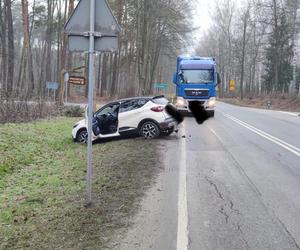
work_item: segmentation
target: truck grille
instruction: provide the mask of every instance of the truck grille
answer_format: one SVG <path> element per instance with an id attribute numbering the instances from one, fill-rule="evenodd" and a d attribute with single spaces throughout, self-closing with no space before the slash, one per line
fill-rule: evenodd
<path id="1" fill-rule="evenodd" d="M 207 97 L 209 94 L 209 90 L 207 89 L 187 89 L 185 90 L 185 94 L 186 96 L 197 97 Z"/>

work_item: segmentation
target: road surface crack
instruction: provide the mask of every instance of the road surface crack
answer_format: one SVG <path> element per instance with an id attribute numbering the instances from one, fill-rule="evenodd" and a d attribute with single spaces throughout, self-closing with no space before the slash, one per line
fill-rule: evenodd
<path id="1" fill-rule="evenodd" d="M 223 215 L 225 218 L 226 223 L 228 223 L 231 215 L 234 214 L 237 216 L 239 216 L 241 215 L 240 211 L 236 208 L 235 209 L 234 204 L 232 200 L 228 197 L 223 194 L 220 190 L 216 183 L 215 183 L 207 176 L 205 176 L 206 181 L 213 187 L 217 195 L 222 202 L 223 203 L 218 211 L 219 211 L 219 213 Z M 239 224 L 237 228 L 239 232 L 240 231 L 240 227 Z M 228 210 L 230 211 L 225 211 Z"/>
<path id="2" fill-rule="evenodd" d="M 218 188 L 216 184 L 206 176 L 205 177 L 206 181 L 212 186 L 213 186 L 217 194 L 221 200 L 225 201 L 225 200 L 221 192 Z"/>
<path id="3" fill-rule="evenodd" d="M 225 218 L 225 222 L 228 223 L 229 217 L 229 216 L 226 212 L 223 205 L 222 207 L 221 205 L 221 209 L 219 211 Z"/>

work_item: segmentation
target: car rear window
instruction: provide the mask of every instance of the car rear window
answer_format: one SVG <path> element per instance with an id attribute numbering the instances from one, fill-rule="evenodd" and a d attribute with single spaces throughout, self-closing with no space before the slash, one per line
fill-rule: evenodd
<path id="1" fill-rule="evenodd" d="M 151 101 L 156 104 L 161 105 L 166 105 L 170 102 L 166 99 L 167 98 L 161 97 L 157 98 L 153 98 Z"/>
<path id="2" fill-rule="evenodd" d="M 121 104 L 120 111 L 121 112 L 125 112 L 137 109 L 142 107 L 149 101 L 146 99 L 135 99 L 133 100 L 129 100 L 125 101 Z"/>

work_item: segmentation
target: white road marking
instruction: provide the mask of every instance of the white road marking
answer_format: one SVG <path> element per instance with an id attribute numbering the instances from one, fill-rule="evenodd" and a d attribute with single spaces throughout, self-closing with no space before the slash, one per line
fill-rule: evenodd
<path id="1" fill-rule="evenodd" d="M 181 138 L 181 148 L 180 146 L 181 153 L 181 157 L 179 169 L 179 176 L 178 197 L 178 215 L 177 236 L 177 250 L 187 250 L 188 248 L 188 218 L 187 203 L 187 199 L 186 168 L 186 140 L 185 138 Z M 184 136 L 185 134 L 185 126 L 183 125 L 182 131 Z"/>
<path id="2" fill-rule="evenodd" d="M 300 114 L 291 112 L 282 111 L 278 111 L 278 112 L 290 115 L 295 116 L 300 116 Z"/>
<path id="3" fill-rule="evenodd" d="M 221 143 L 225 144 L 224 143 L 224 142 L 220 136 L 214 131 L 216 130 L 211 129 L 213 128 L 208 127 L 211 132 L 221 141 Z"/>
<path id="4" fill-rule="evenodd" d="M 299 157 L 300 157 L 300 148 L 299 148 L 284 141 L 259 129 L 253 126 L 234 117 L 228 114 L 223 113 L 224 116 L 228 118 L 242 126 L 253 132 L 270 141 L 278 145 L 296 155 Z"/>

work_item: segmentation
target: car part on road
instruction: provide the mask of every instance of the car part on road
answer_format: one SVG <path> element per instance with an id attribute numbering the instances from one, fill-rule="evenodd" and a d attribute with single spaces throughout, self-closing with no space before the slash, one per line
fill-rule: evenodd
<path id="1" fill-rule="evenodd" d="M 76 139 L 78 139 L 76 140 L 80 143 L 86 144 L 87 142 L 88 137 L 88 133 L 86 129 L 84 129 L 80 131 L 79 132 Z"/>
<path id="2" fill-rule="evenodd" d="M 166 136 L 167 136 L 171 135 L 174 131 L 174 127 L 172 127 L 168 129 L 166 131 L 162 131 L 161 134 L 161 135 Z"/>
<path id="3" fill-rule="evenodd" d="M 148 122 L 143 123 L 140 129 L 140 135 L 146 139 L 152 139 L 158 137 L 160 135 L 160 131 L 159 127 L 155 123 L 151 121 L 146 121 Z"/>

